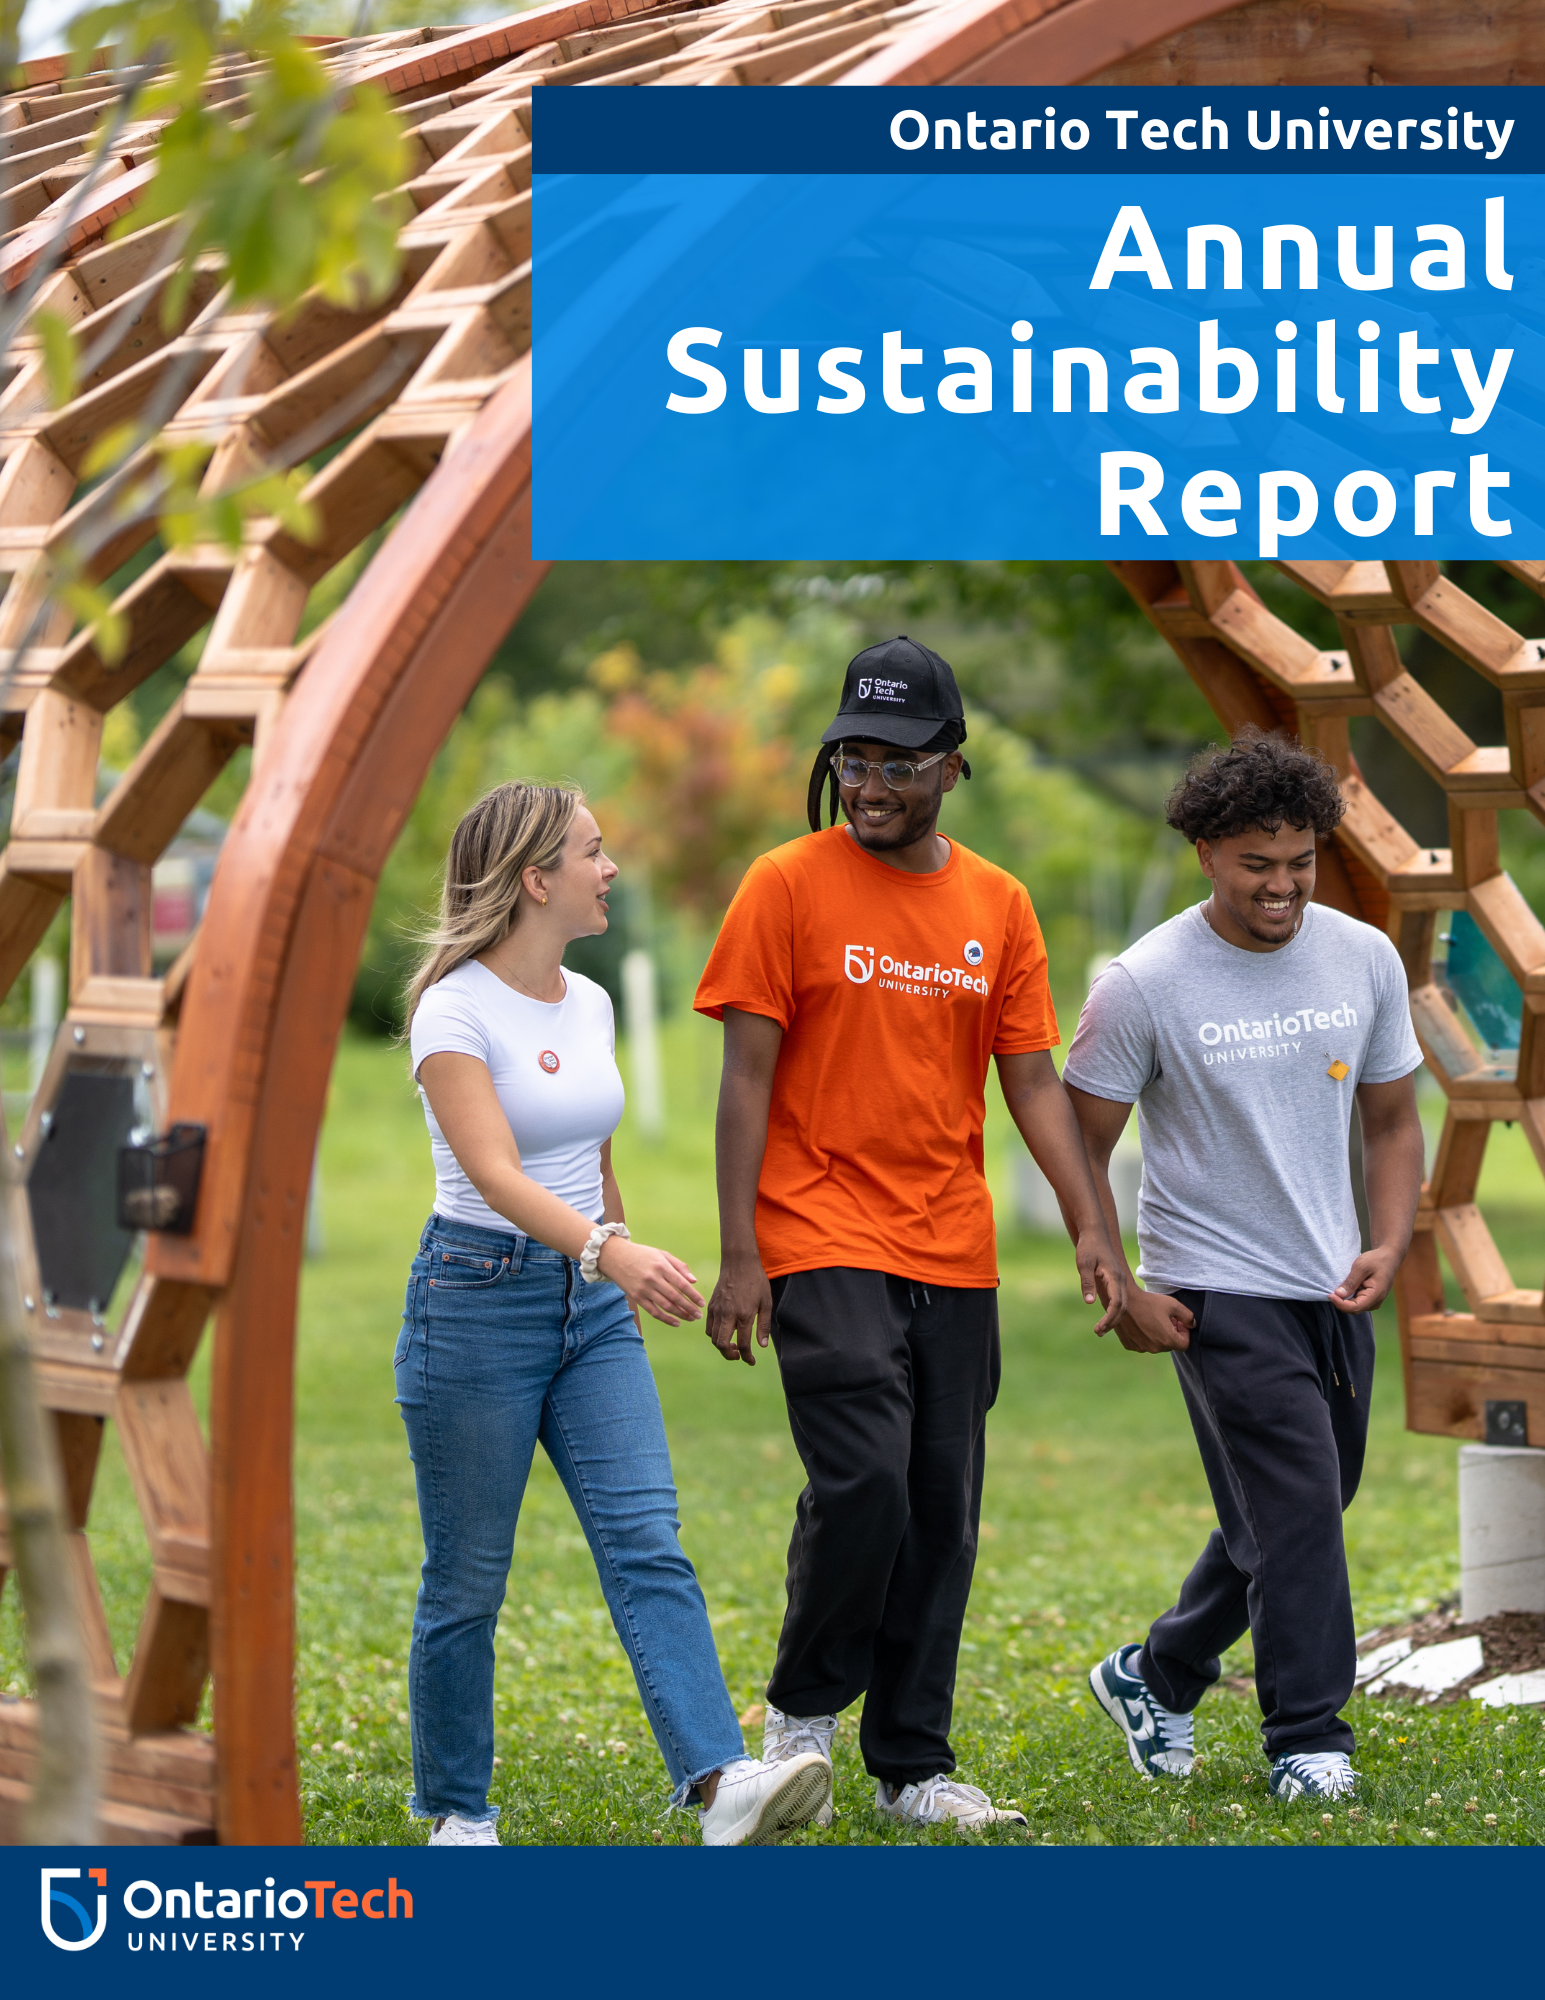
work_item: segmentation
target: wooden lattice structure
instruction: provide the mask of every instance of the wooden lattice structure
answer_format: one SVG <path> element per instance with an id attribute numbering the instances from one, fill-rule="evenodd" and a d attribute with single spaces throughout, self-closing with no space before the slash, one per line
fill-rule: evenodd
<path id="1" fill-rule="evenodd" d="M 48 624 L 5 691 L 0 736 L 21 746 L 10 839 L 0 858 L 0 992 L 18 979 L 65 897 L 72 907 L 68 1010 L 24 1130 L 9 1137 L 24 1177 L 62 1084 L 81 1065 L 137 1070 L 158 1119 L 204 1125 L 209 1147 L 193 1235 L 154 1237 L 122 1323 L 44 1303 L 24 1198 L 12 1202 L 44 1393 L 67 1463 L 75 1561 L 108 1751 L 106 1826 L 121 1841 L 300 1839 L 294 1744 L 291 1456 L 294 1315 L 308 1186 L 324 1095 L 377 877 L 434 754 L 537 580 L 529 531 L 531 89 L 553 83 L 1523 82 L 1545 80 L 1545 0 L 1489 7 L 1358 0 L 1309 9 L 1285 0 L 1220 9 L 1206 0 L 798 0 L 707 5 L 578 0 L 471 30 L 420 30 L 328 46 L 328 62 L 380 85 L 400 109 L 414 155 L 401 284 L 365 315 L 314 302 L 283 325 L 226 309 L 218 270 L 200 271 L 177 326 L 160 325 L 159 228 L 105 240 L 153 174 L 152 131 L 126 131 L 41 299 L 73 322 L 82 353 L 110 326 L 116 342 L 66 409 L 49 409 L 35 342 L 17 343 L 0 387 L 0 648 L 16 648 L 37 609 L 32 565 L 90 518 L 79 470 L 93 440 L 149 405 L 170 369 L 186 370 L 171 430 L 217 442 L 208 478 L 339 446 L 307 489 L 323 526 L 315 546 L 258 523 L 240 554 L 206 547 L 161 555 L 120 596 L 129 649 L 115 665 L 61 618 Z M 1409 1420 L 1419 1428 L 1475 1436 L 1482 1397 L 1523 1397 L 1545 1437 L 1545 1311 L 1503 1268 L 1473 1201 L 1490 1123 L 1521 1119 L 1545 1167 L 1545 932 L 1497 865 L 1496 813 L 1545 809 L 1545 669 L 1538 651 L 1424 564 L 1282 564 L 1340 622 L 1344 652 L 1322 654 L 1266 609 L 1233 566 L 1210 563 L 1123 565 L 1126 582 L 1227 723 L 1289 724 L 1338 764 L 1350 812 L 1322 867 L 1322 897 L 1392 930 L 1409 970 L 1427 1060 L 1449 1096 L 1449 1117 L 1401 1293 Z M 0 114 L 10 233 L 0 240 L 0 279 L 14 292 L 86 170 L 85 145 L 115 81 L 100 71 L 76 87 L 42 63 Z M 151 970 L 150 870 L 240 746 L 252 745 L 252 773 L 194 943 L 162 978 Z M 103 1420 L 117 1424 L 152 1552 L 155 1576 L 128 1674 L 118 1675 L 92 1568 L 86 1526 Z M 1434 912 L 1463 904 L 1524 989 L 1526 1016 L 1516 1076 L 1488 1063 L 1431 980 Z M 1373 798 L 1350 757 L 1348 717 L 1377 716 L 1447 792 L 1450 848 L 1422 850 Z M 1402 669 L 1392 631 L 1415 624 L 1504 691 L 1507 744 L 1475 747 Z M 197 670 L 132 765 L 99 801 L 99 745 L 106 712 L 202 632 Z M 0 1708 L 0 1838 L 14 1838 L 33 1756 L 30 1705 Z M 333 616 L 299 639 L 312 589 L 369 536 L 389 536 Z M 185 1380 L 209 1317 L 215 1327 L 208 1449 Z M 1436 1243 L 1443 1243 L 1472 1311 L 1443 1314 Z M 113 576 L 149 537 L 137 529 L 107 543 L 97 572 Z M 211 82 L 235 116 L 250 66 L 229 60 Z M 213 1673 L 215 1735 L 190 1728 Z M 1545 565 L 1514 566 L 1539 589 Z"/>

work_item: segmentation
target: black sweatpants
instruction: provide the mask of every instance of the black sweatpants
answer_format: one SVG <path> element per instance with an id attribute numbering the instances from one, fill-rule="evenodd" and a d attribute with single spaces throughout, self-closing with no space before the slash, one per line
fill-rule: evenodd
<path id="1" fill-rule="evenodd" d="M 1183 1290 L 1177 1295 L 1195 1316 L 1189 1349 L 1173 1355 L 1220 1523 L 1182 1586 L 1179 1601 L 1152 1625 L 1138 1670 L 1165 1707 L 1190 1712 L 1220 1675 L 1219 1654 L 1251 1630 L 1265 1751 L 1272 1758 L 1291 1751 L 1353 1751 L 1355 1737 L 1339 1713 L 1355 1686 L 1355 1635 L 1341 1517 L 1357 1490 L 1363 1463 L 1375 1355 L 1371 1316 L 1341 1314 L 1331 1304 Z"/>
<path id="2" fill-rule="evenodd" d="M 768 1702 L 796 1717 L 839 1712 L 867 1691 L 859 1741 L 869 1773 L 899 1786 L 955 1769 L 948 1737 L 959 1642 L 974 1567 L 985 1456 L 985 1417 L 997 1394 L 1000 1370 L 996 1291 L 944 1288 L 859 1269 L 827 1267 L 774 1280 L 772 1330 L 794 1439 L 809 1480 L 799 1499 L 788 1558 L 787 1605 Z"/>

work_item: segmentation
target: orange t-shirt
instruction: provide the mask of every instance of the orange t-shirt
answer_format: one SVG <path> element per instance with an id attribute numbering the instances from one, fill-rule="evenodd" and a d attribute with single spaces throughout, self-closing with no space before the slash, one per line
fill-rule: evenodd
<path id="1" fill-rule="evenodd" d="M 1042 938 L 1028 893 L 1018 880 L 954 842 L 944 869 L 924 876 L 901 871 L 867 854 L 844 826 L 782 845 L 754 863 L 736 894 L 699 985 L 694 1007 L 719 1020 L 726 1006 L 778 1020 L 783 1029 L 757 1204 L 755 1233 L 769 1276 L 842 1265 L 953 1287 L 986 1288 L 997 1285 L 994 1217 L 983 1165 L 984 1086 L 991 1056 L 1049 1049 L 1059 1041 Z"/>

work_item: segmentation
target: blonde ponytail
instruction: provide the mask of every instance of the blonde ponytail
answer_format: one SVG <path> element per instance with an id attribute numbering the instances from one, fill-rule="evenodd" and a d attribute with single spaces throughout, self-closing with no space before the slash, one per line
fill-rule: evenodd
<path id="1" fill-rule="evenodd" d="M 493 789 L 465 814 L 454 833 L 447 858 L 438 922 L 424 940 L 424 951 L 408 988 L 405 1017 L 409 1025 L 425 990 L 462 964 L 480 955 L 505 936 L 515 916 L 524 872 L 529 867 L 555 868 L 583 797 L 577 788 L 508 782 Z"/>

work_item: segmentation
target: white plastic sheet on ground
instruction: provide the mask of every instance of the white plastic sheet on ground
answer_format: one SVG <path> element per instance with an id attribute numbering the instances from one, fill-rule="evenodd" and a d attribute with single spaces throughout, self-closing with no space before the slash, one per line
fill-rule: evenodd
<path id="1" fill-rule="evenodd" d="M 1464 1638 L 1423 1648 L 1399 1661 L 1368 1684 L 1366 1691 L 1372 1695 L 1396 1688 L 1415 1692 L 1430 1699 L 1448 1690 L 1484 1668 L 1482 1641 L 1477 1634 Z"/>
<path id="2" fill-rule="evenodd" d="M 1471 1690 L 1471 1696 L 1488 1706 L 1496 1707 L 1540 1703 L 1545 1703 L 1545 1671 L 1530 1671 L 1519 1674 L 1504 1674 Z"/>
<path id="3" fill-rule="evenodd" d="M 1411 1654 L 1412 1646 L 1410 1638 L 1397 1638 L 1386 1643 L 1358 1660 L 1354 1685 L 1362 1686 L 1405 1659 Z"/>

